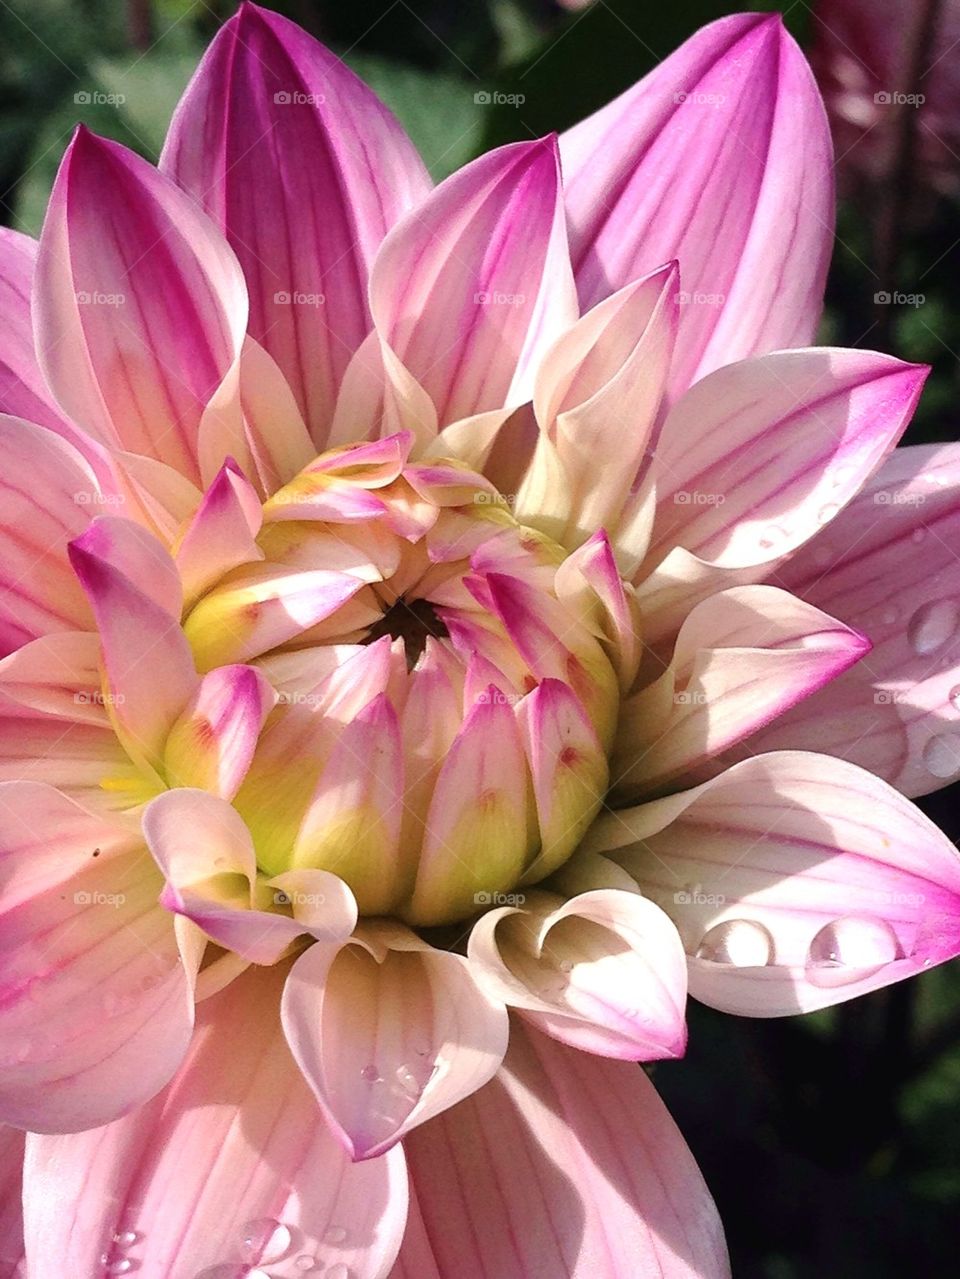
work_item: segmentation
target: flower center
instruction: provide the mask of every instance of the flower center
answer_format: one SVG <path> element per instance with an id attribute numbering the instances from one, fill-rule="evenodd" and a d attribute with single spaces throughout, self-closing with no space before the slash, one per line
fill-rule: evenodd
<path id="1" fill-rule="evenodd" d="M 409 602 L 401 597 L 392 605 L 388 606 L 381 619 L 371 627 L 364 642 L 368 644 L 386 635 L 403 641 L 408 671 L 412 671 L 424 652 L 428 637 L 446 638 L 450 635 L 432 604 L 424 599 L 414 599 Z"/>

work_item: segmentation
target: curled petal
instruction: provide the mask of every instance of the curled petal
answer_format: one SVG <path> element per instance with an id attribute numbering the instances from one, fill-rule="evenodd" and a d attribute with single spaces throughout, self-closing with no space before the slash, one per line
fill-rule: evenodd
<path id="1" fill-rule="evenodd" d="M 489 1276 L 537 1275 L 539 1279 L 620 1279 L 624 1276 L 662 1276 L 666 1279 L 728 1279 L 730 1270 L 718 1215 L 694 1160 L 647 1076 L 633 1064 L 593 1058 L 557 1043 L 518 1022 L 512 1026 L 509 1052 L 494 1082 L 433 1122 L 418 1129 L 405 1140 L 415 1204 L 412 1232 L 401 1253 L 402 1276 L 458 1275 L 458 1279 L 485 1279 Z"/>
<path id="2" fill-rule="evenodd" d="M 0 986 L 0 1039 L 4 1064 L 0 1089 L 0 1120 L 41 1132 L 68 1132 L 104 1124 L 147 1100 L 166 1084 L 186 1051 L 192 1028 L 194 973 L 183 968 L 170 918 L 155 904 L 161 881 L 133 826 L 89 812 L 48 785 L 17 781 L 0 784 L 0 892 L 2 971 Z"/>
<path id="3" fill-rule="evenodd" d="M 149 848 L 167 881 L 160 900 L 167 909 L 192 920 L 212 939 L 254 964 L 275 964 L 295 940 L 305 934 L 335 942 L 348 936 L 356 920 L 356 908 L 351 894 L 336 876 L 318 871 L 299 879 L 258 885 L 256 856 L 250 835 L 240 816 L 229 804 L 205 791 L 179 787 L 160 796 L 150 804 L 143 817 L 143 829 Z"/>
<path id="4" fill-rule="evenodd" d="M 467 960 L 451 952 L 435 950 L 407 929 L 367 923 L 342 948 L 320 944 L 310 948 L 295 963 L 284 990 L 283 1021 L 288 1041 L 327 1118 L 352 1158 L 364 1159 L 381 1154 L 417 1125 L 449 1108 L 483 1085 L 496 1073 L 507 1047 L 508 1021 L 504 1006 L 482 992 L 473 979 Z"/>
<path id="5" fill-rule="evenodd" d="M 174 557 L 186 600 L 191 603 L 228 571 L 241 565 L 264 559 L 255 539 L 262 522 L 262 507 L 257 493 L 234 464 L 225 462 L 177 542 Z"/>
<path id="6" fill-rule="evenodd" d="M 960 953 L 960 856 L 947 838 L 898 792 L 854 765 L 821 754 L 787 751 L 754 757 L 696 788 L 597 820 L 584 846 L 586 852 L 600 852 L 626 869 L 644 892 L 673 918 L 690 956 L 690 994 L 712 1006 L 741 1015 L 776 1016 L 828 1006 L 895 982 Z"/>
<path id="7" fill-rule="evenodd" d="M 686 1045 L 684 1014 L 687 981 L 685 953 L 675 926 L 660 908 L 635 893 L 603 888 L 566 901 L 549 893 L 533 893 L 517 907 L 504 907 L 484 914 L 471 931 L 468 954 L 481 982 L 492 996 L 521 1011 L 533 1025 L 559 1041 L 598 1055 L 633 1060 L 650 1060 L 682 1056 Z"/>
<path id="8" fill-rule="evenodd" d="M 95 1275 L 104 1271 L 103 1254 L 116 1265 L 128 1260 L 145 1279 L 225 1274 L 266 1265 L 296 1249 L 296 1255 L 322 1256 L 329 1269 L 376 1279 L 388 1276 L 403 1232 L 407 1195 L 403 1157 L 400 1149 L 360 1165 L 352 1164 L 328 1131 L 284 1041 L 277 1010 L 286 966 L 278 969 L 250 969 L 198 1007 L 198 1029 L 184 1063 L 169 1088 L 149 1105 L 106 1127 L 66 1137 L 30 1137 L 25 1167 L 25 1226 L 30 1269 L 37 1274 Z M 58 1184 L 57 1198 L 48 1193 L 52 1178 Z"/>

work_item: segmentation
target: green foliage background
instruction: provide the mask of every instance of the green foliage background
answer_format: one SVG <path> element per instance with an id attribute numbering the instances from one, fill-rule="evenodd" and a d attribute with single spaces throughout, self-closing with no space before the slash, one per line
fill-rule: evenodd
<path id="1" fill-rule="evenodd" d="M 806 1019 L 762 1023 L 726 1018 L 693 1005 L 690 1054 L 683 1063 L 657 1066 L 656 1079 L 704 1169 L 725 1218 L 737 1279 L 838 1279 L 956 1275 L 960 1200 L 960 974 L 954 964 L 903 987 Z M 546 0 L 293 0 L 275 5 L 334 47 L 397 112 L 438 180 L 490 145 L 562 129 L 609 100 L 705 22 L 738 8 L 712 0 L 600 0 L 587 10 L 567 12 Z M 209 38 L 236 6 L 216 0 L 0 0 L 0 220 L 36 234 L 59 159 L 77 120 L 156 159 L 174 105 Z M 960 310 L 957 294 L 957 206 L 919 191 L 900 230 L 898 280 L 878 282 L 869 205 L 849 200 L 842 206 L 823 337 L 846 344 L 865 343 L 935 367 L 907 442 L 955 439 Z M 881 286 L 925 293 L 924 307 L 876 314 L 872 294 Z M 927 800 L 925 808 L 955 838 L 960 834 L 955 787 Z M 788 6 L 787 23 L 802 42 L 811 38 L 817 20 L 802 0 Z M 485 106 L 474 95 L 495 89 L 525 97 L 521 106 Z M 121 105 L 88 106 L 77 97 L 95 90 L 124 97 Z"/>

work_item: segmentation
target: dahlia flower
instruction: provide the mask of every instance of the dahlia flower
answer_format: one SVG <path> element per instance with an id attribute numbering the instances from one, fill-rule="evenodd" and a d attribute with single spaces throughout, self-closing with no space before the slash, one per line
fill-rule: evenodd
<path id="1" fill-rule="evenodd" d="M 636 87 L 566 135 L 495 149 L 435 186 L 394 119 L 340 61 L 280 16 L 247 5 L 215 38 L 175 115 L 158 170 L 116 144 L 78 131 L 63 159 L 39 242 L 3 232 L 2 690 L 0 819 L 3 1180 L 23 1184 L 23 1216 L 6 1221 L 2 1257 L 32 1279 L 136 1274 L 141 1279 L 669 1276 L 727 1275 L 723 1235 L 701 1175 L 639 1063 L 683 1054 L 686 994 L 735 1013 L 769 1016 L 822 1007 L 910 975 L 960 950 L 960 863 L 951 844 L 905 799 L 957 776 L 958 449 L 894 449 L 926 371 L 865 350 L 803 349 L 814 333 L 831 239 L 831 148 L 810 70 L 776 18 L 744 14 L 708 26 Z"/>

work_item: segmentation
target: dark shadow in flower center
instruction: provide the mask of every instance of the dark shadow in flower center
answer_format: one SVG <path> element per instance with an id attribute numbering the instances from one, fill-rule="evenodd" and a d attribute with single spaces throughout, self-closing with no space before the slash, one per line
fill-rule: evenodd
<path id="1" fill-rule="evenodd" d="M 407 670 L 412 670 L 423 651 L 429 636 L 439 639 L 448 638 L 449 632 L 428 600 L 419 598 L 408 602 L 401 596 L 385 612 L 378 622 L 372 626 L 363 642 L 368 644 L 386 635 L 404 640 Z"/>

